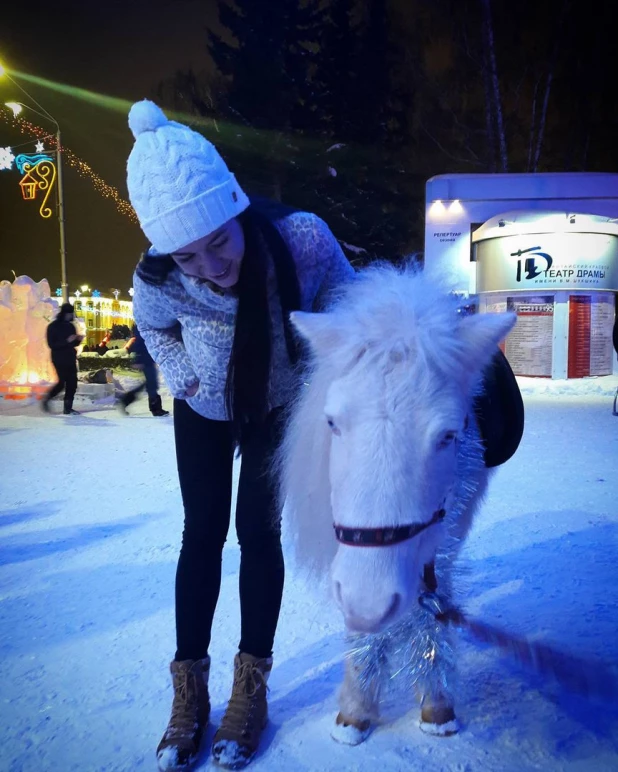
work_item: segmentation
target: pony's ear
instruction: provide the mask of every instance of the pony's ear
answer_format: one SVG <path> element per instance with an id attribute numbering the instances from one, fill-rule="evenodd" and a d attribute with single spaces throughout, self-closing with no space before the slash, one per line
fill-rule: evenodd
<path id="1" fill-rule="evenodd" d="M 336 325 L 332 314 L 326 313 L 312 313 L 297 311 L 290 313 L 290 319 L 293 325 L 300 335 L 309 343 L 313 350 L 318 352 L 331 349 L 339 345 L 343 342 L 345 337 L 342 330 Z"/>
<path id="2" fill-rule="evenodd" d="M 497 346 L 506 337 L 517 321 L 516 313 L 507 313 L 483 313 L 464 317 L 461 321 L 458 332 L 459 340 L 463 343 L 466 359 L 482 369 L 494 354 Z"/>

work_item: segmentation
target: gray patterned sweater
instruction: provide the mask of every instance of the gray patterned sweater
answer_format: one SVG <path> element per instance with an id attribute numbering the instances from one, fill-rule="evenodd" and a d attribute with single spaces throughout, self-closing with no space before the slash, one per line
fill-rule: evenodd
<path id="1" fill-rule="evenodd" d="M 224 392 L 234 333 L 237 299 L 233 293 L 214 290 L 208 282 L 184 274 L 177 267 L 171 271 L 163 285 L 153 287 L 134 274 L 134 318 L 152 356 L 159 366 L 174 397 L 185 398 L 185 388 L 199 380 L 199 390 L 186 401 L 199 414 L 212 420 L 227 420 Z M 301 293 L 301 311 L 320 311 L 330 290 L 354 276 L 354 271 L 327 225 L 315 215 L 303 212 L 296 212 L 275 222 L 290 251 L 295 263 Z M 286 350 L 282 311 L 278 296 L 274 268 L 270 260 L 267 281 L 272 333 L 271 371 L 269 397 L 270 409 L 286 404 L 295 393 L 296 378 Z"/>

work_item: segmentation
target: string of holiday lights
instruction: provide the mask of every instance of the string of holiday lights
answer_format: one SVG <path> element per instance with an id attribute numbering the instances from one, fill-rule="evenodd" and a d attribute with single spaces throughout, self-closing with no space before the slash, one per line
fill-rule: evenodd
<path id="1" fill-rule="evenodd" d="M 83 178 L 89 179 L 95 190 L 102 196 L 113 201 L 118 211 L 129 218 L 134 223 L 138 222 L 136 214 L 131 204 L 122 197 L 117 188 L 107 183 L 101 176 L 96 173 L 88 163 L 79 157 L 63 143 L 62 149 L 62 159 Z M 24 134 L 31 134 L 39 140 L 45 139 L 53 144 L 52 150 L 56 150 L 56 141 L 55 136 L 49 134 L 49 131 L 42 128 L 21 117 L 15 117 L 11 111 L 2 110 L 0 114 L 4 121 Z"/>

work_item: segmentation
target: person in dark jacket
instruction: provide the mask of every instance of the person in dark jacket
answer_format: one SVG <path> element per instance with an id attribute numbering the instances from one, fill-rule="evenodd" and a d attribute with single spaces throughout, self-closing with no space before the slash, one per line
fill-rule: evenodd
<path id="1" fill-rule="evenodd" d="M 137 326 L 135 324 L 132 329 L 132 337 L 125 347 L 128 352 L 135 355 L 135 364 L 137 368 L 142 370 L 145 378 L 141 384 L 121 397 L 120 404 L 126 414 L 128 406 L 134 402 L 140 392 L 145 388 L 148 396 L 150 410 L 153 416 L 161 417 L 169 415 L 169 411 L 162 409 L 162 401 L 158 391 L 158 379 L 156 365 L 147 348 Z"/>
<path id="2" fill-rule="evenodd" d="M 69 303 L 63 303 L 56 319 L 50 323 L 47 329 L 47 342 L 51 352 L 52 363 L 57 373 L 58 383 L 49 390 L 42 401 L 42 407 L 45 412 L 49 412 L 49 401 L 64 390 L 64 405 L 63 414 L 68 415 L 75 415 L 79 413 L 73 409 L 73 402 L 77 387 L 77 354 L 76 349 L 84 338 L 77 333 L 73 324 L 74 316 L 73 306 Z"/>

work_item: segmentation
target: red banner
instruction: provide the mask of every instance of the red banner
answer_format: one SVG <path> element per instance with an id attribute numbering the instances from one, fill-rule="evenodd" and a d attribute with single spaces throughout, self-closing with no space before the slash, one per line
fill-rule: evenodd
<path id="1" fill-rule="evenodd" d="M 591 302 L 591 296 L 575 296 L 571 295 L 569 305 L 568 366 L 568 378 L 582 378 L 590 375 L 590 352 Z"/>

